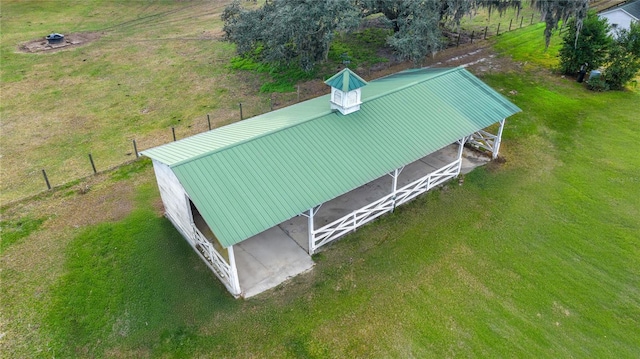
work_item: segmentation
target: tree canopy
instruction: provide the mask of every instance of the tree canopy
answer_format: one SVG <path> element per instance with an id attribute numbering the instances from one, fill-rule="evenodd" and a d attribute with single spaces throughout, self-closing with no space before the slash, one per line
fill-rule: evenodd
<path id="1" fill-rule="evenodd" d="M 238 55 L 253 57 L 259 61 L 277 65 L 287 65 L 296 64 L 305 71 L 310 71 L 318 63 L 326 60 L 330 46 L 336 31 L 351 31 L 358 27 L 362 19 L 370 15 L 382 14 L 394 32 L 387 39 L 387 44 L 393 48 L 399 57 L 420 64 L 426 56 L 437 52 L 442 46 L 443 30 L 446 26 L 459 27 L 462 17 L 475 11 L 481 7 L 502 12 L 509 7 L 522 7 L 522 0 L 324 0 L 267 0 L 263 6 L 253 10 L 246 9 L 236 0 L 224 10 L 222 17 L 226 39 L 236 44 Z M 545 30 L 546 46 L 548 46 L 551 35 L 560 20 L 566 20 L 573 16 L 576 20 L 576 35 L 580 32 L 589 0 L 532 0 L 531 4 L 540 10 L 547 25 Z"/>
<path id="2" fill-rule="evenodd" d="M 577 30 L 577 21 L 569 21 L 569 29 L 563 37 L 563 45 L 559 51 L 560 63 L 560 70 L 567 75 L 573 75 L 577 73 L 583 64 L 587 63 L 586 71 L 600 67 L 605 62 L 610 44 L 612 40 L 608 33 L 609 27 L 606 19 L 601 19 L 593 12 L 589 12 L 587 16 L 583 21 L 581 30 Z"/>
<path id="3" fill-rule="evenodd" d="M 358 26 L 360 18 L 360 14 L 351 0 L 331 0 L 327 1 L 299 0 L 273 0 L 265 3 L 265 5 L 255 10 L 248 10 L 242 7 L 239 2 L 235 1 L 224 10 L 222 17 L 224 24 L 223 30 L 227 39 L 237 45 L 237 52 L 241 55 L 254 54 L 259 53 L 260 59 L 266 62 L 280 65 L 285 64 L 297 63 L 305 72 L 311 70 L 316 63 L 326 59 L 331 41 L 336 31 L 350 30 Z"/>
<path id="4" fill-rule="evenodd" d="M 545 36 L 545 45 L 548 49 L 550 42 L 550 40 L 554 30 L 557 29 L 560 21 L 566 22 L 569 18 L 574 17 L 576 24 L 576 39 L 582 27 L 582 23 L 587 14 L 589 2 L 593 0 L 532 0 L 532 5 L 539 10 L 546 25 L 544 34 Z"/>

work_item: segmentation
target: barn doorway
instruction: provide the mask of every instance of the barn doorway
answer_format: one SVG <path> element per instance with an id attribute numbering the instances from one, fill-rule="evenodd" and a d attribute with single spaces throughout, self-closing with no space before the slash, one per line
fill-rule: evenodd
<path id="1" fill-rule="evenodd" d="M 193 223 L 195 226 L 205 237 L 213 246 L 216 251 L 224 258 L 227 263 L 229 263 L 229 258 L 228 251 L 220 243 L 217 238 L 204 219 L 192 201 L 189 198 L 188 200 Z"/>

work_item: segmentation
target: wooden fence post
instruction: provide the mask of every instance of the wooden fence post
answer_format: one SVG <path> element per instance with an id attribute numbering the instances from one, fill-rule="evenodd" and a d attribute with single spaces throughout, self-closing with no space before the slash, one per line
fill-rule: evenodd
<path id="1" fill-rule="evenodd" d="M 499 34 L 500 27 L 501 23 L 499 23 L 497 29 L 496 36 L 500 35 Z"/>
<path id="2" fill-rule="evenodd" d="M 243 120 L 243 116 L 242 103 L 239 103 L 240 115 L 240 120 Z"/>
<path id="3" fill-rule="evenodd" d="M 51 186 L 45 170 L 46 169 L 42 169 L 42 173 L 47 186 L 48 190 L 51 190 Z"/>
<path id="4" fill-rule="evenodd" d="M 173 141 L 177 141 L 176 140 L 175 128 L 174 127 L 170 128 L 172 129 Z"/>
<path id="5" fill-rule="evenodd" d="M 210 116 L 211 115 L 207 114 L 208 128 L 210 132 L 211 128 Z"/>
<path id="6" fill-rule="evenodd" d="M 97 174 L 97 171 L 95 166 L 94 161 L 90 152 L 88 155 L 94 174 Z"/>

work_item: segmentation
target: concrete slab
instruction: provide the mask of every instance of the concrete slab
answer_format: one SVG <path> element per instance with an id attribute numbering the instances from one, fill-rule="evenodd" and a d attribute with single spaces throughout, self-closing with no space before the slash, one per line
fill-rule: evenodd
<path id="1" fill-rule="evenodd" d="M 295 276 L 312 268 L 314 263 L 308 253 L 281 229 L 276 226 L 246 240 L 234 246 L 234 251 L 240 286 L 246 299 L 278 285 L 290 278 Z"/>

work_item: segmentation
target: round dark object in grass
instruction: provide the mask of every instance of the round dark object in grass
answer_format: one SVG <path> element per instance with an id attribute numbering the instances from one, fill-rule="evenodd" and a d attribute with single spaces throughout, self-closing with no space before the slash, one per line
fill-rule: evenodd
<path id="1" fill-rule="evenodd" d="M 46 40 L 48 41 L 48 44 L 59 44 L 63 42 L 64 40 L 64 35 L 62 34 L 56 33 L 52 33 L 46 36 Z"/>

